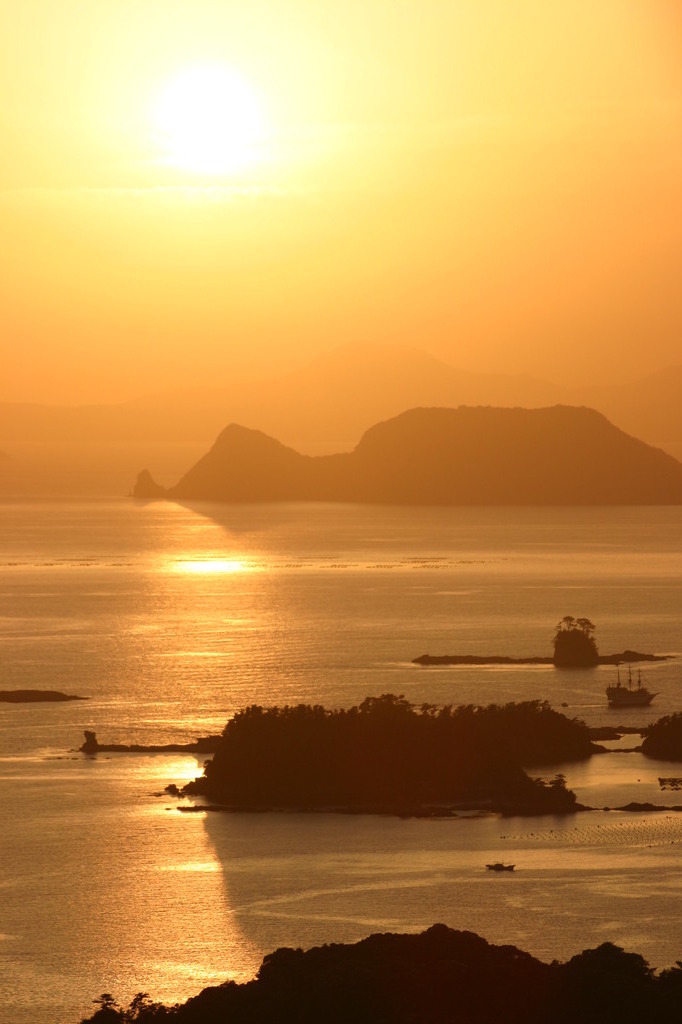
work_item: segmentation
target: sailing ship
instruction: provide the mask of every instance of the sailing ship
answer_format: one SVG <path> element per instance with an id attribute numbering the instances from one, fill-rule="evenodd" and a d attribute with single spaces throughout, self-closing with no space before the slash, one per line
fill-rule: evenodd
<path id="1" fill-rule="evenodd" d="M 620 673 L 618 668 L 617 682 L 615 686 L 606 686 L 606 694 L 609 706 L 613 708 L 634 707 L 640 707 L 649 705 L 657 694 L 650 691 L 642 684 L 640 671 L 638 670 L 637 684 L 633 685 L 631 666 L 628 666 L 628 685 L 621 684 Z"/>

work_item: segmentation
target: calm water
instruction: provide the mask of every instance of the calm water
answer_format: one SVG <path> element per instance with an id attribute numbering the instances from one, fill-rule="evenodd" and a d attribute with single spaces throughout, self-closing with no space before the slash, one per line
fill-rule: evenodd
<path id="1" fill-rule="evenodd" d="M 121 501 L 4 501 L 0 506 L 0 638 L 4 688 L 57 688 L 90 698 L 66 705 L 0 705 L 0 775 L 4 824 L 0 836 L 0 1018 L 16 1024 L 75 1024 L 94 996 L 108 990 L 125 1000 L 141 988 L 164 1000 L 184 999 L 207 983 L 252 976 L 264 953 L 279 946 L 354 940 L 375 930 L 414 930 L 439 920 L 501 942 L 514 942 L 544 958 L 565 957 L 607 938 L 644 953 L 658 967 L 682 957 L 671 915 L 681 882 L 682 817 L 598 812 L 569 819 L 432 821 L 297 815 L 182 815 L 160 793 L 166 783 L 198 775 L 201 766 L 193 757 L 110 755 L 90 760 L 74 753 L 84 728 L 95 728 L 101 741 L 168 742 L 220 730 L 231 712 L 247 704 L 313 701 L 341 707 L 382 692 L 404 693 L 415 702 L 474 703 L 541 698 L 593 724 L 625 719 L 638 724 L 682 708 L 680 660 L 645 666 L 645 680 L 659 695 L 651 709 L 609 713 L 603 695 L 614 669 L 559 673 L 550 668 L 419 668 L 410 660 L 421 653 L 549 654 L 554 625 L 566 613 L 593 619 L 602 652 L 632 648 L 670 653 L 682 651 L 682 509 L 393 509 L 347 506 L 184 506 Z M 585 803 L 609 807 L 635 799 L 675 802 L 658 790 L 658 775 L 682 775 L 682 766 L 648 763 L 637 754 L 611 754 L 565 772 Z M 492 857 L 517 861 L 514 875 L 491 878 L 481 867 Z"/>

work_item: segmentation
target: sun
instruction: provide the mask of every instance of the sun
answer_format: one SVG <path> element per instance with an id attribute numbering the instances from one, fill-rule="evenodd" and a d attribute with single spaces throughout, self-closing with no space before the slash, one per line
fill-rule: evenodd
<path id="1" fill-rule="evenodd" d="M 182 69 L 161 88 L 152 105 L 152 119 L 156 138 L 164 153 L 164 162 L 181 169 L 201 174 L 218 175 L 238 170 L 262 160 L 265 137 L 265 118 L 256 94 L 236 71 L 224 65 L 201 65 Z"/>

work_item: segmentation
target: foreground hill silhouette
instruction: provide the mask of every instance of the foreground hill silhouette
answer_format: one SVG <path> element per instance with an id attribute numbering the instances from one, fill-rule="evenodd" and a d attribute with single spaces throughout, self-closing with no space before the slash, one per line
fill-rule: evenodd
<path id="1" fill-rule="evenodd" d="M 134 496 L 229 502 L 276 501 L 337 501 L 397 504 L 484 504 L 557 505 L 682 504 L 682 465 L 671 456 L 620 431 L 595 410 L 564 406 L 539 409 L 476 407 L 413 409 L 369 429 L 351 453 L 313 457 L 301 454 L 258 431 L 233 424 L 222 431 L 212 448 L 175 486 L 163 491 L 146 471 L 139 476 Z"/>
<path id="2" fill-rule="evenodd" d="M 167 1007 L 140 993 L 124 1011 L 108 993 L 95 1000 L 100 1006 L 83 1024 L 175 1022 L 179 1024 L 351 1024 L 549 1024 L 672 1024 L 678 1020 L 682 1001 L 682 969 L 679 965 L 656 975 L 643 957 L 607 942 L 578 954 L 566 962 L 546 964 L 512 945 L 494 946 L 478 935 L 436 924 L 420 934 L 375 934 L 355 944 L 332 944 L 308 950 L 281 948 L 265 957 L 255 980 L 242 984 L 229 982 L 206 989 L 183 1004 Z"/>

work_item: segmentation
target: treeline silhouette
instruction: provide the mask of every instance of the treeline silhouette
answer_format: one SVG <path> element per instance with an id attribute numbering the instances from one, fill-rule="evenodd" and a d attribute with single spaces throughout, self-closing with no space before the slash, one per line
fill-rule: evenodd
<path id="1" fill-rule="evenodd" d="M 561 813 L 577 809 L 576 798 L 559 775 L 547 781 L 530 778 L 522 766 L 550 764 L 587 758 L 594 750 L 586 725 L 552 710 L 546 702 L 536 701 L 486 706 L 415 706 L 402 695 L 382 694 L 349 709 L 331 710 L 317 704 L 265 708 L 255 705 L 238 712 L 226 725 L 212 761 L 206 762 L 203 776 L 189 783 L 182 792 L 234 808 L 281 808 L 370 810 L 398 813 L 422 812 L 428 807 L 468 803 L 511 813 Z"/>
<path id="2" fill-rule="evenodd" d="M 544 963 L 512 945 L 495 946 L 472 932 L 456 931 L 438 923 L 419 935 L 375 934 L 353 945 L 326 945 L 308 950 L 282 948 L 266 956 L 255 980 L 242 984 L 230 982 L 206 989 L 183 1004 L 167 1007 L 140 993 L 125 1010 L 108 993 L 95 1000 L 99 1008 L 80 1024 L 156 1024 L 163 1021 L 178 1024 L 363 1024 L 668 1024 L 679 1021 L 682 1002 L 682 963 L 656 974 L 641 955 L 628 952 L 608 942 L 561 962 Z"/>

